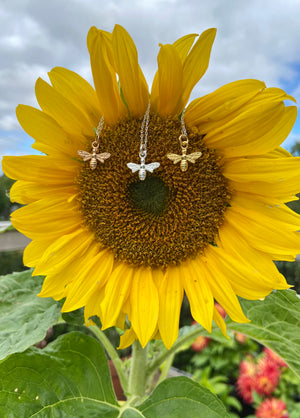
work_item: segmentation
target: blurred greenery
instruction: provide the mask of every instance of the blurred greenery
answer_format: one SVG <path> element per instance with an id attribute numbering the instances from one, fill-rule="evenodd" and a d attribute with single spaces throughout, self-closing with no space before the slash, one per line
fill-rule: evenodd
<path id="1" fill-rule="evenodd" d="M 292 155 L 296 156 L 300 156 L 300 142 L 297 142 L 292 146 L 291 151 Z"/>
<path id="2" fill-rule="evenodd" d="M 12 211 L 16 209 L 19 205 L 11 202 L 9 198 L 9 191 L 12 186 L 14 182 L 15 181 L 9 178 L 4 175 L 3 175 L 1 176 L 0 177 L 0 221 L 9 220 L 9 217 Z"/>
<path id="3" fill-rule="evenodd" d="M 20 272 L 27 269 L 28 268 L 24 266 L 23 261 L 23 251 L 8 251 L 4 252 L 0 252 L 0 275 L 4 275 L 13 273 L 14 272 Z"/>

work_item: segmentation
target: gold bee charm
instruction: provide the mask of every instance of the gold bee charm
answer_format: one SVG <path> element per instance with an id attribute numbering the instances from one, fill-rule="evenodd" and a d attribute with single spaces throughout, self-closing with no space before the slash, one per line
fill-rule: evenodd
<path id="1" fill-rule="evenodd" d="M 182 154 L 180 155 L 175 154 L 171 153 L 167 154 L 167 158 L 168 158 L 174 162 L 174 164 L 180 162 L 180 167 L 182 172 L 183 172 L 187 171 L 188 167 L 188 162 L 190 162 L 194 164 L 197 159 L 201 157 L 202 153 L 203 152 L 196 152 L 189 154 L 187 154 L 188 145 L 188 141 L 187 136 L 183 134 L 179 136 L 179 141 L 181 148 Z M 185 138 L 184 140 L 182 139 Z"/>
<path id="2" fill-rule="evenodd" d="M 77 151 L 80 157 L 82 157 L 83 161 L 90 161 L 90 166 L 91 170 L 95 170 L 97 166 L 97 161 L 104 163 L 105 159 L 109 158 L 111 154 L 106 152 L 104 153 L 97 153 L 99 146 L 99 145 L 98 141 L 94 141 L 92 144 L 92 151 L 91 153 L 81 150 Z"/>

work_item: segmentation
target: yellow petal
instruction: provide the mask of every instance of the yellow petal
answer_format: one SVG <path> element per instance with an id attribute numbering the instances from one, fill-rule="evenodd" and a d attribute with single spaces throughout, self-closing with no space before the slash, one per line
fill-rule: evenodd
<path id="1" fill-rule="evenodd" d="M 4 156 L 2 160 L 2 167 L 5 174 L 10 178 L 23 181 L 34 182 L 41 184 L 64 186 L 69 186 L 74 185 L 74 179 L 77 175 L 81 164 L 76 160 L 69 158 L 53 158 L 46 156 L 38 156 L 36 155 L 32 156 Z"/>
<path id="2" fill-rule="evenodd" d="M 290 100 L 296 103 L 296 100 L 291 96 L 287 94 L 284 90 L 277 88 L 271 87 L 273 88 L 268 88 L 263 90 L 260 95 L 255 96 L 251 102 L 253 103 L 267 100 L 269 101 L 276 102 L 274 101 L 280 102 L 284 100 Z"/>
<path id="3" fill-rule="evenodd" d="M 120 343 L 118 349 L 123 349 L 128 347 L 132 345 L 133 343 L 137 338 L 137 337 L 133 329 L 131 328 L 129 329 L 127 329 L 124 334 L 120 336 Z"/>
<path id="4" fill-rule="evenodd" d="M 15 182 L 10 190 L 9 197 L 12 202 L 18 202 L 22 204 L 26 204 L 34 202 L 34 201 L 46 198 L 57 193 L 61 195 L 64 194 L 66 195 L 66 200 L 67 200 L 74 196 L 77 192 L 74 185 L 65 186 L 63 185 L 42 185 L 30 182 L 19 180 Z"/>
<path id="5" fill-rule="evenodd" d="M 133 269 L 122 263 L 115 268 L 109 278 L 107 283 L 105 287 L 105 296 L 101 304 L 102 315 L 102 325 L 104 329 L 114 326 L 119 316 L 124 304 L 128 297 L 131 290 L 132 283 Z"/>
<path id="6" fill-rule="evenodd" d="M 295 157 L 293 158 L 285 158 L 277 159 L 275 165 L 273 160 L 265 158 L 254 159 L 247 159 L 247 158 L 228 161 L 223 169 L 223 175 L 227 178 L 236 182 L 259 182 L 259 181 L 276 184 L 283 181 L 292 179 L 298 175 L 300 181 L 300 157 Z"/>
<path id="7" fill-rule="evenodd" d="M 284 260 L 286 255 L 290 261 L 290 257 L 295 258 L 299 252 L 300 246 L 300 234 L 297 232 L 292 232 L 280 229 L 281 223 L 275 220 L 266 224 L 264 218 L 258 214 L 258 215 L 254 217 L 250 214 L 246 214 L 234 207 L 227 208 L 226 216 L 226 220 L 232 227 L 236 228 L 241 235 L 245 238 L 252 247 L 266 253 L 279 256 Z"/>
<path id="8" fill-rule="evenodd" d="M 282 278 L 280 285 L 277 280 L 277 276 L 275 276 L 273 281 L 263 275 L 260 270 L 257 270 L 254 265 L 246 260 L 241 256 L 234 254 L 230 254 L 230 252 L 219 248 L 210 250 L 210 261 L 214 263 L 214 267 L 210 271 L 222 271 L 226 277 L 234 293 L 244 298 L 251 300 L 255 300 L 263 298 L 269 294 L 275 287 L 279 289 L 285 289 L 289 288 L 284 279 Z M 224 309 L 227 310 L 224 305 Z"/>
<path id="9" fill-rule="evenodd" d="M 159 82 L 158 71 L 157 71 L 153 79 L 151 90 L 150 99 L 151 107 L 152 111 L 157 112 L 158 112 L 159 100 Z"/>
<path id="10" fill-rule="evenodd" d="M 94 239 L 93 234 L 87 230 L 79 228 L 75 232 L 61 236 L 50 245 L 39 260 L 34 273 L 36 275 L 43 275 L 52 274 L 58 272 L 64 268 L 64 266 L 70 263 L 76 258 L 85 255 Z"/>
<path id="11" fill-rule="evenodd" d="M 33 267 L 36 265 L 43 254 L 52 242 L 52 240 L 39 241 L 33 240 L 26 247 L 23 254 L 23 264 L 29 267 Z"/>
<path id="12" fill-rule="evenodd" d="M 196 36 L 199 36 L 195 34 L 190 34 L 192 35 L 187 35 L 179 39 L 173 43 L 173 45 L 177 52 L 183 64 L 188 54 Z M 158 111 L 159 95 L 159 81 L 158 72 L 157 70 L 153 79 L 151 91 L 151 108 L 156 112 Z"/>
<path id="13" fill-rule="evenodd" d="M 56 120 L 58 124 L 62 127 L 64 131 L 72 137 L 84 143 L 85 141 L 85 137 L 93 137 L 94 135 L 93 127 L 88 119 L 83 112 L 74 105 L 71 101 L 67 99 L 51 86 L 39 77 L 36 83 L 36 97 L 42 110 Z"/>
<path id="14" fill-rule="evenodd" d="M 73 262 L 65 265 L 64 269 L 54 273 L 46 276 L 44 280 L 43 285 L 41 291 L 38 295 L 40 297 L 51 297 L 57 300 L 63 299 L 66 295 L 66 286 L 73 281 L 73 278 L 81 267 L 84 261 L 82 258 L 74 258 Z"/>
<path id="15" fill-rule="evenodd" d="M 157 326 L 159 311 L 159 301 L 158 292 L 153 280 L 152 275 L 151 268 L 147 267 L 140 267 L 135 269 L 132 281 L 132 286 L 130 294 L 131 311 L 131 315 L 130 319 L 132 327 L 137 335 L 142 347 L 145 347 L 146 345 L 152 337 Z"/>
<path id="16" fill-rule="evenodd" d="M 207 274 L 207 280 L 214 296 L 215 300 L 222 306 L 233 321 L 238 322 L 249 322 L 243 313 L 237 297 L 230 284 L 227 278 L 228 276 L 229 278 L 232 271 L 231 266 L 223 262 L 215 253 L 215 247 L 209 246 L 205 254 L 206 259 L 202 263 L 202 274 Z M 218 249 L 218 253 L 220 253 L 221 249 Z"/>
<path id="17" fill-rule="evenodd" d="M 262 155 L 257 155 L 253 157 L 252 158 L 282 158 L 284 157 L 291 158 L 289 157 L 293 158 L 293 155 L 285 149 L 284 149 L 280 146 L 275 149 Z M 285 109 L 287 110 L 294 109 L 294 107 L 289 107 Z M 251 158 L 251 156 L 249 157 Z"/>
<path id="18" fill-rule="evenodd" d="M 220 329 L 222 333 L 225 337 L 229 339 L 228 334 L 227 336 L 226 326 L 225 322 L 219 312 L 216 308 L 215 306 L 214 308 L 213 319 L 217 325 Z"/>
<path id="19" fill-rule="evenodd" d="M 229 117 L 232 119 L 237 111 L 243 107 L 250 99 L 258 94 L 261 90 L 265 88 L 265 83 L 258 80 L 248 79 L 228 83 L 209 94 L 194 100 L 189 104 L 185 112 L 185 120 L 188 125 L 193 126 L 197 126 L 199 133 L 203 134 L 216 127 L 221 120 L 224 125 L 224 119 Z"/>
<path id="20" fill-rule="evenodd" d="M 16 114 L 19 122 L 22 127 L 30 136 L 36 140 L 36 143 L 32 145 L 33 148 L 50 155 L 57 155 L 61 154 L 74 155 L 78 149 L 81 142 L 71 138 L 66 133 L 51 116 L 41 111 L 30 106 L 20 105 L 16 109 Z"/>
<path id="21" fill-rule="evenodd" d="M 218 149 L 221 150 L 223 155 L 228 158 L 245 156 L 262 154 L 273 151 L 277 147 L 287 138 L 292 129 L 297 117 L 297 108 L 294 106 L 290 106 L 285 108 L 283 113 L 274 124 L 272 128 L 264 135 L 255 139 L 250 142 L 237 144 L 233 147 L 219 144 Z"/>
<path id="22" fill-rule="evenodd" d="M 202 33 L 185 60 L 183 68 L 183 106 L 187 103 L 192 90 L 195 85 L 201 78 L 207 70 L 209 62 L 211 50 L 214 40 L 216 33 L 216 29 L 212 28 L 207 30 Z"/>
<path id="23" fill-rule="evenodd" d="M 113 55 L 111 37 L 107 35 L 107 33 L 92 27 L 89 31 L 87 41 L 90 56 L 92 72 L 96 91 L 99 103 L 100 111 L 105 120 L 108 124 L 114 124 L 127 113 L 126 108 L 121 99 L 115 71 L 115 64 L 112 60 Z"/>
<path id="24" fill-rule="evenodd" d="M 214 301 L 212 292 L 206 276 L 203 272 L 200 261 L 191 259 L 180 265 L 180 271 L 182 283 L 190 304 L 191 313 L 194 319 L 210 332 L 211 331 Z"/>
<path id="25" fill-rule="evenodd" d="M 189 52 L 193 44 L 195 39 L 198 35 L 199 34 L 189 34 L 180 38 L 173 43 L 173 45 L 175 48 L 182 62 L 183 63 L 188 55 Z"/>
<path id="26" fill-rule="evenodd" d="M 258 213 L 260 217 L 265 219 L 266 223 L 272 222 L 273 220 L 278 221 L 281 223 L 283 229 L 287 231 L 296 231 L 300 230 L 300 215 L 295 212 L 289 208 L 285 204 L 277 205 L 267 204 L 258 200 L 257 200 L 249 195 L 247 195 L 240 193 L 233 197 L 230 203 L 231 207 L 235 207 L 244 213 L 249 216 L 256 217 Z M 269 220 L 266 218 L 270 218 Z"/>
<path id="27" fill-rule="evenodd" d="M 41 240 L 41 242 L 47 234 L 47 239 L 56 239 L 63 235 L 71 233 L 77 230 L 81 226 L 82 222 L 78 208 L 72 203 L 61 200 L 57 196 L 54 198 L 42 199 L 19 209 L 12 214 L 11 219 L 13 225 L 22 233 L 32 239 Z"/>
<path id="28" fill-rule="evenodd" d="M 114 258 L 112 252 L 108 250 L 101 251 L 89 260 L 85 259 L 83 267 L 79 272 L 71 286 L 69 287 L 66 300 L 63 307 L 63 311 L 69 311 L 78 309 L 81 307 L 86 305 L 89 297 L 96 287 L 98 288 L 104 286 L 108 279 L 113 269 Z"/>
<path id="29" fill-rule="evenodd" d="M 112 36 L 112 43 L 116 68 L 123 93 L 131 115 L 134 117 L 139 117 L 145 113 L 149 100 L 148 87 L 144 77 L 142 76 L 140 67 L 138 63 L 138 54 L 134 42 L 126 30 L 121 25 L 115 25 Z"/>
<path id="30" fill-rule="evenodd" d="M 163 116 L 180 114 L 184 106 L 181 99 L 182 95 L 183 71 L 181 59 L 173 45 L 162 45 L 157 59 L 158 61 L 158 73 L 159 93 L 158 112 Z"/>
<path id="31" fill-rule="evenodd" d="M 283 275 L 279 273 L 270 255 L 262 252 L 250 246 L 248 242 L 240 234 L 237 230 L 225 221 L 219 231 L 219 239 L 217 244 L 223 248 L 225 254 L 231 257 L 239 259 L 239 263 L 243 264 L 259 274 L 259 282 L 257 285 L 253 286 L 250 275 L 246 274 L 241 284 L 248 288 L 252 287 L 254 291 L 258 287 L 273 289 L 283 289 L 287 288 L 286 280 Z M 235 286 L 230 277 L 228 278 L 234 289 Z"/>
<path id="32" fill-rule="evenodd" d="M 176 267 L 168 267 L 165 277 L 161 272 L 161 280 L 158 288 L 159 298 L 159 313 L 158 326 L 161 337 L 165 345 L 168 349 L 172 347 L 178 336 L 180 313 L 183 296 L 183 288 L 181 282 L 179 269 Z"/>
<path id="33" fill-rule="evenodd" d="M 87 326 L 91 325 L 95 324 L 94 323 L 91 318 L 92 317 L 97 315 L 100 320 L 102 323 L 102 316 L 101 303 L 104 298 L 105 292 L 105 287 L 98 287 L 90 296 L 87 301 L 86 304 L 84 311 L 85 322 Z"/>
<path id="34" fill-rule="evenodd" d="M 92 86 L 84 79 L 81 76 L 74 72 L 62 67 L 55 67 L 48 73 L 50 81 L 55 89 L 75 105 L 79 109 L 84 113 L 92 126 L 97 127 L 98 124 L 101 118 L 97 95 Z"/>
<path id="35" fill-rule="evenodd" d="M 242 137 L 243 144 L 251 143 L 259 139 L 270 131 L 280 118 L 282 118 L 284 114 L 284 104 L 280 102 L 279 103 L 268 102 L 260 105 L 254 106 L 251 109 L 241 113 L 236 117 L 228 122 L 217 128 L 208 132 L 205 138 L 205 140 L 209 147 L 222 149 L 228 147 L 234 147 L 240 145 Z"/>
<path id="36" fill-rule="evenodd" d="M 238 181 L 230 181 L 230 187 L 236 192 L 248 193 L 256 196 L 256 198 L 268 203 L 269 201 L 275 202 L 276 200 L 280 202 L 287 202 L 299 199 L 295 196 L 299 191 L 299 175 L 277 182 L 272 183 L 263 181 L 240 182 Z"/>

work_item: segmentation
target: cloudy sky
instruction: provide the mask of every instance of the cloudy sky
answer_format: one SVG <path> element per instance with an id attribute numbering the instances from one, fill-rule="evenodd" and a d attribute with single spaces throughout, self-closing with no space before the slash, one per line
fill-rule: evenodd
<path id="1" fill-rule="evenodd" d="M 19 127 L 15 114 L 15 107 L 20 103 L 37 106 L 34 94 L 34 86 L 36 78 L 41 77 L 47 80 L 47 73 L 52 67 L 63 66 L 79 73 L 91 82 L 88 53 L 86 47 L 86 35 L 91 25 L 111 32 L 115 23 L 123 25 L 133 37 L 139 52 L 139 61 L 150 86 L 156 69 L 156 58 L 160 43 L 172 43 L 175 39 L 188 33 L 200 33 L 211 26 L 218 29 L 208 70 L 193 92 L 192 98 L 209 93 L 224 84 L 238 79 L 253 78 L 265 81 L 268 86 L 282 87 L 300 103 L 300 0 L 0 0 L 0 155 L 19 155 L 37 152 L 30 148 L 32 141 Z M 285 145 L 288 150 L 295 141 L 300 141 L 300 116 Z"/>

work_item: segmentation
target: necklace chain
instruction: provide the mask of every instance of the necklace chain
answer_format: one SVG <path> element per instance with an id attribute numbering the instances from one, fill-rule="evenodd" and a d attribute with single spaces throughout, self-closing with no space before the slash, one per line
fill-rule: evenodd
<path id="1" fill-rule="evenodd" d="M 147 154 L 147 149 L 148 129 L 149 124 L 150 108 L 150 101 L 149 101 L 147 109 L 144 115 L 141 127 L 140 136 L 140 155 L 139 153 L 140 158 L 145 158 Z"/>
<path id="2" fill-rule="evenodd" d="M 182 136 L 186 138 L 187 140 L 188 138 L 188 137 L 185 124 L 184 117 L 184 111 L 185 111 L 184 109 L 181 115 L 180 122 L 181 120 L 181 130 Z"/>

